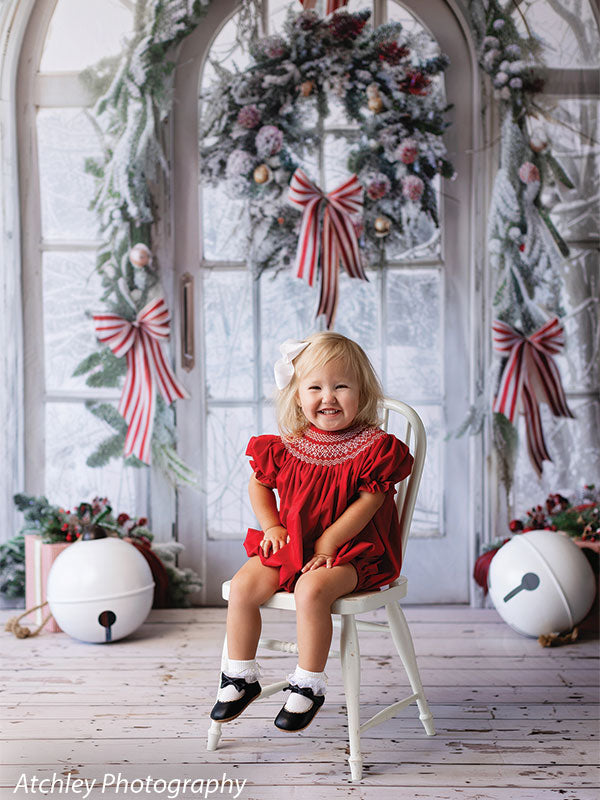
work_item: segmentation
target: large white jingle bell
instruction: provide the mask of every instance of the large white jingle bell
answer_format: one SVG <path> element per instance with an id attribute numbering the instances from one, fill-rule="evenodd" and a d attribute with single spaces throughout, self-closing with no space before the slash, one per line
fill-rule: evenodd
<path id="1" fill-rule="evenodd" d="M 585 556 L 572 540 L 563 533 L 546 530 L 537 530 L 515 536 L 495 554 L 490 564 L 488 583 L 490 595 L 499 614 L 513 629 L 522 634 L 535 637 L 547 634 L 569 631 L 587 615 L 594 601 L 596 590 L 596 583 L 593 571 Z"/>
<path id="2" fill-rule="evenodd" d="M 151 571 L 146 560 L 133 545 L 114 536 L 87 540 L 81 539 L 63 551 L 53 563 L 48 577 L 47 596 L 50 609 L 59 627 L 72 637 L 86 642 L 97 643 L 111 642 L 123 638 L 137 629 L 145 620 L 152 606 L 154 589 L 154 584 Z"/>

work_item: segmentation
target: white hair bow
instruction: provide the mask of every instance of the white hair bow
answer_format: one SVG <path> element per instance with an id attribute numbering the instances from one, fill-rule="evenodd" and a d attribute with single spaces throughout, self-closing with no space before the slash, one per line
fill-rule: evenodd
<path id="1" fill-rule="evenodd" d="M 296 340 L 288 339 L 279 346 L 283 357 L 275 362 L 274 367 L 275 382 L 279 391 L 288 386 L 294 375 L 294 369 L 293 360 L 308 346 L 309 342 L 303 342 Z"/>

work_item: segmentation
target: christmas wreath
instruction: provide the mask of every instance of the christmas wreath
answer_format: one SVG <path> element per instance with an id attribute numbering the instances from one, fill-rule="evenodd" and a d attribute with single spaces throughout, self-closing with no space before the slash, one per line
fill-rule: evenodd
<path id="1" fill-rule="evenodd" d="M 300 211 L 287 201 L 292 174 L 321 139 L 322 121 L 328 112 L 328 95 L 338 97 L 350 125 L 357 128 L 356 141 L 348 156 L 348 173 L 355 173 L 364 192 L 363 215 L 352 219 L 362 256 L 361 268 L 381 262 L 385 243 L 407 248 L 423 214 L 438 225 L 435 176 L 452 177 L 454 172 L 441 137 L 449 123 L 445 119 L 446 105 L 439 79 L 449 62 L 443 54 L 424 59 L 399 23 L 390 23 L 374 29 L 367 27 L 370 11 L 351 13 L 344 10 L 322 18 L 312 10 L 289 15 L 283 35 L 273 35 L 257 40 L 251 47 L 252 62 L 245 71 L 233 73 L 218 67 L 218 79 L 204 96 L 200 159 L 202 178 L 211 185 L 223 184 L 231 198 L 246 198 L 248 266 L 258 275 L 266 268 L 290 266 L 296 252 L 301 223 Z M 311 184 L 322 198 L 325 192 Z"/>

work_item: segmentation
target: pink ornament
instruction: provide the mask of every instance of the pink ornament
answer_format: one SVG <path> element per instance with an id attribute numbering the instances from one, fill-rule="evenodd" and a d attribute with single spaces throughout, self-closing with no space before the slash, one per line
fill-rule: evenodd
<path id="1" fill-rule="evenodd" d="M 391 187 L 391 183 L 388 177 L 382 173 L 375 173 L 369 177 L 368 183 L 366 189 L 368 197 L 372 200 L 378 200 L 387 194 Z"/>
<path id="2" fill-rule="evenodd" d="M 414 175 L 410 175 L 402 180 L 402 194 L 413 203 L 417 203 L 420 199 L 424 190 L 424 184 L 422 180 Z"/>
<path id="3" fill-rule="evenodd" d="M 278 127 L 271 125 L 267 125 L 260 128 L 256 136 L 255 141 L 258 155 L 262 158 L 274 155 L 280 151 L 283 143 L 283 133 Z"/>
<path id="4" fill-rule="evenodd" d="M 398 160 L 405 164 L 412 164 L 417 158 L 419 150 L 417 142 L 413 139 L 406 139 L 400 143 L 395 152 L 395 155 Z"/>
<path id="5" fill-rule="evenodd" d="M 540 182 L 540 174 L 538 169 L 532 162 L 524 162 L 519 169 L 519 178 L 523 183 L 528 184 Z"/>
<path id="6" fill-rule="evenodd" d="M 142 268 L 150 264 L 152 259 L 152 255 L 150 250 L 144 243 L 138 243 L 131 248 L 129 252 L 129 259 L 133 267 Z"/>
<path id="7" fill-rule="evenodd" d="M 249 129 L 254 128 L 260 121 L 260 113 L 256 105 L 247 105 L 241 108 L 237 116 L 237 123 L 242 127 Z"/>

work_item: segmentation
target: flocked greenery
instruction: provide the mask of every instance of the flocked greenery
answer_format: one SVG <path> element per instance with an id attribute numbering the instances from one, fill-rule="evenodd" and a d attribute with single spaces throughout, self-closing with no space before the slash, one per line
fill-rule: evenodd
<path id="1" fill-rule="evenodd" d="M 357 224 L 365 260 L 376 266 L 380 261 L 386 244 L 409 246 L 422 214 L 438 225 L 435 176 L 452 177 L 454 173 L 441 138 L 447 126 L 446 106 L 438 79 L 449 63 L 445 55 L 422 56 L 422 41 L 411 39 L 399 23 L 390 23 L 374 29 L 368 26 L 369 10 L 350 13 L 343 10 L 323 19 L 314 11 L 289 12 L 284 35 L 270 35 L 251 43 L 252 64 L 242 72 L 231 72 L 216 64 L 217 80 L 204 95 L 200 156 L 202 177 L 210 184 L 223 184 L 232 198 L 246 198 L 248 265 L 256 272 L 290 265 L 295 255 L 301 212 L 287 202 L 290 178 L 294 170 L 319 145 L 323 120 L 327 116 L 332 98 L 341 104 L 349 125 L 358 125 L 357 136 L 348 157 L 348 175 L 355 172 L 365 190 L 363 218 Z M 378 217 L 389 223 L 389 232 L 383 235 L 374 226 Z M 258 183 L 254 171 L 264 170 Z"/>
<path id="2" fill-rule="evenodd" d="M 24 524 L 20 532 L 9 541 L 0 545 L 0 593 L 11 599 L 23 597 L 25 592 L 25 534 L 40 535 L 42 543 L 73 543 L 79 538 L 86 527 L 99 524 L 112 535 L 131 538 L 150 548 L 163 564 L 169 580 L 167 599 L 171 607 L 183 607 L 190 605 L 190 594 L 200 589 L 202 584 L 198 575 L 191 568 L 179 568 L 176 563 L 176 557 L 183 547 L 175 542 L 153 544 L 154 536 L 148 528 L 146 518 L 132 518 L 126 513 L 114 515 L 107 498 L 95 498 L 90 502 L 82 502 L 71 510 L 51 504 L 45 497 L 36 497 L 18 493 L 14 498 L 15 505 L 24 515 Z"/>

